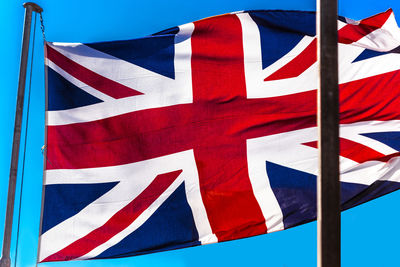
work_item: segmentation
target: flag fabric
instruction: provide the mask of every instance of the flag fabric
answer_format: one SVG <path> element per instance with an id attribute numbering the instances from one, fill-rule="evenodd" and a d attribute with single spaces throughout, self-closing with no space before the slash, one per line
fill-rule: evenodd
<path id="1" fill-rule="evenodd" d="M 172 28 L 144 38 L 122 41 L 91 43 L 46 43 L 47 96 L 44 189 L 39 262 L 123 257 L 242 238 L 287 229 L 316 219 L 316 180 L 318 161 L 316 115 L 318 74 L 317 70 L 315 13 L 295 11 L 247 11 L 217 16 Z M 339 17 L 340 147 L 341 209 L 347 209 L 400 188 L 400 37 L 400 32 L 391 9 L 375 16 L 359 21 Z"/>

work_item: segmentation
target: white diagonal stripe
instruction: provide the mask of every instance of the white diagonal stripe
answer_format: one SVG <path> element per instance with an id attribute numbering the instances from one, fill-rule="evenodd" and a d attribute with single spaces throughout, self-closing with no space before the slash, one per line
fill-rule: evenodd
<path id="1" fill-rule="evenodd" d="M 48 125 L 60 125 L 92 121 L 119 115 L 130 112 L 153 108 L 165 107 L 180 104 L 193 103 L 191 73 L 191 35 L 194 28 L 194 24 L 191 23 L 180 26 L 180 31 L 175 38 L 175 55 L 174 59 L 175 75 L 175 79 L 171 79 L 157 73 L 153 72 L 103 53 L 82 44 L 57 44 L 53 43 L 52 47 L 67 56 L 88 68 L 94 67 L 91 69 L 108 78 L 130 87 L 142 93 L 142 95 L 133 96 L 67 110 L 55 111 L 47 111 Z M 97 69 L 101 64 L 105 65 L 104 69 Z M 81 55 L 88 52 L 91 57 Z"/>
<path id="2" fill-rule="evenodd" d="M 181 169 L 183 170 L 174 186 L 178 186 L 183 180 L 185 183 L 185 188 L 188 202 L 192 211 L 197 230 L 199 234 L 199 240 L 203 243 L 209 243 L 218 242 L 211 229 L 204 206 L 201 199 L 199 180 L 193 150 L 181 152 L 157 158 L 131 164 L 112 167 L 108 167 L 76 170 L 54 170 L 46 172 L 47 184 L 84 183 L 99 183 L 115 181 L 121 181 L 117 185 L 108 192 L 93 202 L 78 213 L 45 232 L 41 237 L 40 261 L 66 247 L 70 244 L 85 236 L 95 229 L 99 228 L 105 223 L 117 212 L 127 205 L 141 193 L 152 181 L 158 174 L 165 173 Z M 161 199 L 154 205 L 152 210 L 146 212 L 139 220 L 132 223 L 130 227 L 122 232 L 109 243 L 105 244 L 100 248 L 92 253 L 100 253 L 119 240 L 121 240 L 127 235 L 142 225 L 146 218 L 152 214 L 164 198 L 164 201 L 173 191 L 177 187 L 172 187 L 165 191 Z M 79 177 L 72 179 L 67 177 Z"/>
<path id="3" fill-rule="evenodd" d="M 79 88 L 90 94 L 103 101 L 112 101 L 115 99 L 99 91 L 77 79 L 73 76 L 66 72 L 61 68 L 53 62 L 51 60 L 47 59 L 46 61 L 46 65 L 59 74 L 68 81 Z"/>

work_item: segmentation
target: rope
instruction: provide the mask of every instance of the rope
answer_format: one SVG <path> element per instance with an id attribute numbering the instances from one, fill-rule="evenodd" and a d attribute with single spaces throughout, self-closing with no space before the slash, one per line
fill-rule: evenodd
<path id="1" fill-rule="evenodd" d="M 42 36 L 43 34 L 43 40 L 46 41 L 45 34 L 45 28 L 43 20 L 42 13 L 39 13 L 41 26 Z M 36 13 L 35 15 L 35 20 L 36 18 Z"/>
<path id="2" fill-rule="evenodd" d="M 24 150 L 22 166 L 21 182 L 19 200 L 19 206 L 18 215 L 17 228 L 16 245 L 16 249 L 14 262 L 14 266 L 16 267 L 18 251 L 19 238 L 20 224 L 22 201 L 23 183 L 24 179 L 25 161 L 26 155 L 27 139 L 28 135 L 29 115 L 30 104 L 31 90 L 32 81 L 33 63 L 34 56 L 35 42 L 36 25 L 37 17 L 37 13 L 35 13 L 34 29 L 33 33 L 32 50 L 31 59 L 30 74 L 29 79 L 28 96 L 27 111 L 26 116 L 27 116 L 25 128 L 24 146 Z M 44 36 L 44 31 L 43 34 Z"/>

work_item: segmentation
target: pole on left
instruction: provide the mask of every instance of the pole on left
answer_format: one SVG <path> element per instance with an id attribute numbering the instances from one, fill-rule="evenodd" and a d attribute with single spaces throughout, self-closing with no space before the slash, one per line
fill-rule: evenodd
<path id="1" fill-rule="evenodd" d="M 32 12 L 42 13 L 43 9 L 40 6 L 31 2 L 23 4 L 25 11 L 25 15 L 23 32 L 22 47 L 19 78 L 17 98 L 14 132 L 12 150 L 11 162 L 9 180 L 8 192 L 5 223 L 2 256 L 0 263 L 0 267 L 10 267 L 11 263 L 10 255 L 11 239 L 13 219 L 14 204 L 16 187 L 17 170 L 18 170 L 19 153 L 21 134 L 21 130 L 23 111 L 26 77 L 30 38 L 32 14 Z"/>

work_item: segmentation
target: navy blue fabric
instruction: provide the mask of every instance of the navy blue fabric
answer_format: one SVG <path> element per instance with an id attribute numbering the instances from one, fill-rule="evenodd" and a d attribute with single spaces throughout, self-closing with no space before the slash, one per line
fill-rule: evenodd
<path id="1" fill-rule="evenodd" d="M 368 185 L 362 184 L 351 183 L 341 182 L 341 208 L 342 210 L 346 209 L 344 207 L 345 203 L 346 203 L 361 193 L 368 188 Z"/>
<path id="2" fill-rule="evenodd" d="M 343 210 L 348 209 L 366 202 L 371 200 L 382 196 L 392 192 L 396 190 L 400 189 L 400 183 L 398 182 L 386 181 L 377 181 L 368 187 L 363 191 L 353 198 L 348 200 L 347 202 L 342 205 Z"/>
<path id="3" fill-rule="evenodd" d="M 285 228 L 293 227 L 293 226 L 313 220 L 316 218 L 316 176 L 308 173 L 289 168 L 266 161 L 266 168 L 270 184 L 273 191 L 283 213 L 283 221 Z"/>
<path id="4" fill-rule="evenodd" d="M 342 16 L 338 16 L 338 20 L 342 22 L 347 23 L 347 22 L 346 18 Z"/>
<path id="5" fill-rule="evenodd" d="M 304 36 L 305 35 L 297 32 L 287 31 L 282 31 L 280 28 L 270 24 L 267 20 L 264 19 L 263 13 L 253 12 L 249 14 L 256 23 L 258 27 L 260 32 L 260 36 L 262 51 L 262 65 L 263 69 L 269 66 L 278 60 L 285 55 L 295 47 Z"/>
<path id="6" fill-rule="evenodd" d="M 283 221 L 285 229 L 304 223 L 311 221 L 316 219 L 316 176 L 311 174 L 290 168 L 269 162 L 266 162 L 266 169 L 271 187 L 283 213 Z M 345 203 L 361 192 L 363 192 L 367 187 L 366 185 L 351 183 L 341 182 L 341 203 Z"/>
<path id="7" fill-rule="evenodd" d="M 151 35 L 154 35 L 152 36 L 157 35 L 165 35 L 170 34 L 174 35 L 178 33 L 179 31 L 179 27 L 174 27 L 167 29 L 156 33 Z"/>
<path id="8" fill-rule="evenodd" d="M 253 19 L 256 18 L 263 22 L 264 25 L 268 25 L 269 27 L 291 32 L 303 34 L 303 35 L 314 36 L 316 35 L 316 19 L 315 12 L 299 11 L 249 11 L 249 13 Z"/>
<path id="9" fill-rule="evenodd" d="M 117 244 L 100 254 L 95 258 L 113 258 L 130 256 L 152 252 L 168 250 L 196 245 L 200 245 L 198 232 L 196 228 L 191 209 L 187 201 L 184 182 L 176 190 L 158 209 L 144 224 Z"/>
<path id="10" fill-rule="evenodd" d="M 159 35 L 137 39 L 122 41 L 105 42 L 86 44 L 87 46 L 131 63 L 142 67 L 173 79 L 175 78 L 174 67 L 174 43 L 175 35 L 171 34 Z"/>
<path id="11" fill-rule="evenodd" d="M 372 50 L 366 49 L 352 62 L 355 62 L 360 61 L 371 58 L 378 56 L 384 55 L 390 53 L 388 52 L 380 52 Z"/>
<path id="12" fill-rule="evenodd" d="M 400 53 L 400 46 L 390 51 L 386 52 L 380 52 L 367 49 L 366 49 L 352 62 L 355 62 L 371 58 L 378 56 L 379 56 L 391 53 Z"/>
<path id="13" fill-rule="evenodd" d="M 42 233 L 44 233 L 61 222 L 76 214 L 95 200 L 113 188 L 118 182 L 109 182 L 111 183 L 88 184 L 62 184 L 46 185 L 45 190 L 45 197 L 43 215 Z"/>
<path id="14" fill-rule="evenodd" d="M 48 76 L 48 111 L 62 110 L 80 107 L 98 103 L 103 101 L 93 96 L 74 85 L 68 81 L 59 74 L 47 66 Z"/>
<path id="15" fill-rule="evenodd" d="M 391 147 L 396 150 L 400 151 L 400 131 L 398 132 L 392 131 L 394 132 L 386 132 L 366 133 L 361 135 L 374 139 L 387 145 Z"/>
<path id="16" fill-rule="evenodd" d="M 393 53 L 400 53 L 400 46 L 397 47 L 389 52 Z"/>

